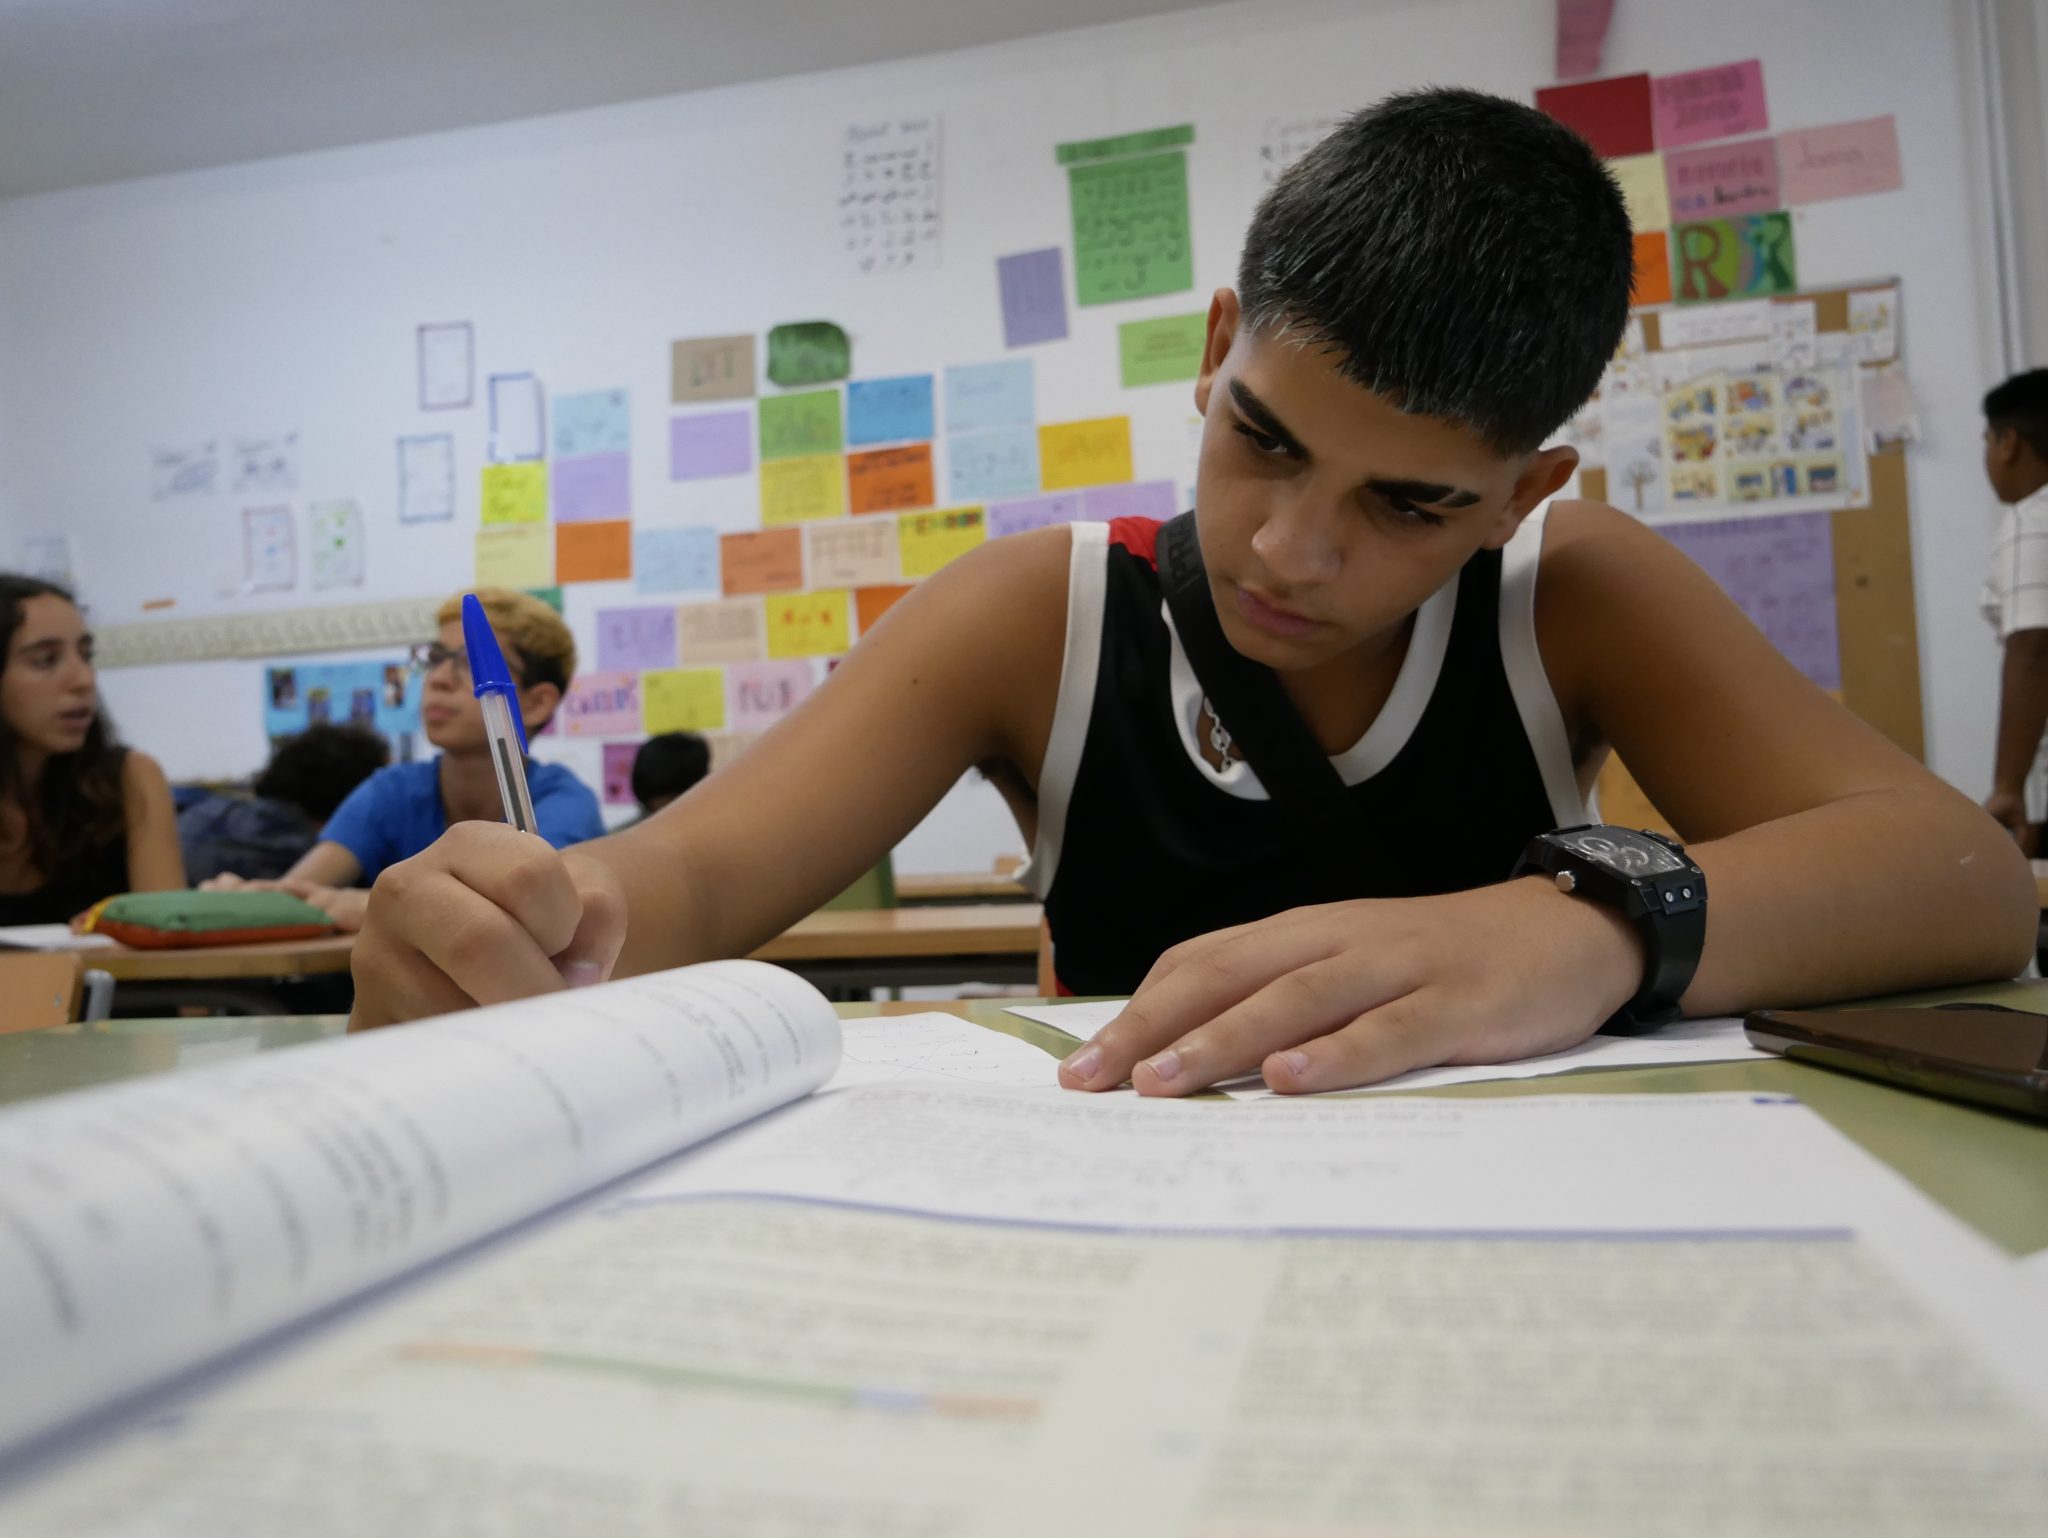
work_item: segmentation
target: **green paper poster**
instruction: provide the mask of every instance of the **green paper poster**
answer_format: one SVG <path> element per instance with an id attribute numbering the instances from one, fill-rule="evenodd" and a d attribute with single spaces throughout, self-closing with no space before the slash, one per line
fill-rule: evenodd
<path id="1" fill-rule="evenodd" d="M 560 586 L 526 589 L 530 595 L 539 599 L 559 614 L 563 613 L 563 591 Z"/>
<path id="2" fill-rule="evenodd" d="M 767 374 L 772 383 L 785 387 L 845 380 L 850 374 L 850 341 L 842 328 L 828 321 L 809 321 L 776 326 L 769 332 Z"/>
<path id="3" fill-rule="evenodd" d="M 760 460 L 767 461 L 804 456 L 838 453 L 843 446 L 841 396 L 837 388 L 783 396 L 762 397 L 759 408 L 759 436 Z"/>
<path id="4" fill-rule="evenodd" d="M 1206 311 L 1127 323 L 1119 327 L 1121 382 L 1124 388 L 1195 379 L 1198 375 L 1206 341 Z"/>
<path id="5" fill-rule="evenodd" d="M 1793 237 L 1789 213 L 1775 212 L 1677 225 L 1671 233 L 1675 297 L 1680 304 L 1796 292 L 1797 280 Z"/>
<path id="6" fill-rule="evenodd" d="M 1185 150 L 1073 165 L 1069 171 L 1078 304 L 1084 306 L 1186 291 L 1193 285 Z"/>

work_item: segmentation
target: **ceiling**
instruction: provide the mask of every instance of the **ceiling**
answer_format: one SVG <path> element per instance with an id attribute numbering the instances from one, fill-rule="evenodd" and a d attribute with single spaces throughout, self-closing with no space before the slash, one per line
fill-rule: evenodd
<path id="1" fill-rule="evenodd" d="M 0 199 L 493 122 L 967 47 L 1188 8 L 1187 0 L 629 0 L 0 0 Z"/>

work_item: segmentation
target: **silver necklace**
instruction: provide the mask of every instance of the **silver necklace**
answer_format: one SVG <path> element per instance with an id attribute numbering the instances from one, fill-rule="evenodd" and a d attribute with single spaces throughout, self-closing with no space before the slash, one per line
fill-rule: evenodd
<path id="1" fill-rule="evenodd" d="M 1234 751 L 1233 739 L 1221 723 L 1207 695 L 1202 698 L 1202 709 L 1209 719 L 1208 744 L 1218 756 L 1217 769 L 1219 773 L 1227 772 L 1238 761 Z"/>

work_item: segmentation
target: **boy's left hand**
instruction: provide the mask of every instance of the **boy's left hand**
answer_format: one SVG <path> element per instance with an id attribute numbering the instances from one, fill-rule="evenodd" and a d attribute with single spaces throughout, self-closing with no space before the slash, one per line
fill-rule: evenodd
<path id="1" fill-rule="evenodd" d="M 1439 1064 L 1503 1062 L 1559 1051 L 1584 1040 L 1638 991 L 1644 971 L 1643 946 L 1620 915 L 1592 901 L 1564 895 L 1546 877 L 1532 877 L 1467 892 L 1413 899 L 1351 901 L 1307 907 L 1184 942 L 1160 957 L 1122 1013 L 1061 1065 L 1060 1082 L 1069 1088 L 1099 1090 L 1130 1082 L 1141 1095 L 1182 1096 L 1231 1078 L 1260 1071 L 1271 1090 L 1284 1094 L 1355 1087 Z"/>

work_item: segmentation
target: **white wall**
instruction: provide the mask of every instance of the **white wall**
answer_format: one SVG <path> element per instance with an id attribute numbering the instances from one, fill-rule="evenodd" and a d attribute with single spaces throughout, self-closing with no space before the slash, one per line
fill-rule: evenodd
<path id="1" fill-rule="evenodd" d="M 1074 312 L 1072 341 L 1036 348 L 1040 421 L 1132 410 L 1139 478 L 1187 475 L 1189 404 L 1182 386 L 1123 393 L 1116 385 L 1116 323 L 1195 308 L 1228 277 L 1259 180 L 1258 141 L 1268 118 L 1340 113 L 1396 87 L 1455 81 L 1522 97 L 1549 80 L 1553 7 L 1544 0 L 1240 4 L 960 54 L 0 204 L 0 558 L 25 534 L 67 528 L 98 621 L 134 620 L 146 600 L 175 595 L 177 616 L 265 603 L 221 594 L 239 573 L 239 510 L 171 511 L 148 500 L 146 452 L 153 443 L 296 429 L 304 445 L 302 498 L 356 496 L 369 516 L 370 597 L 441 593 L 468 580 L 485 413 L 423 415 L 412 408 L 413 326 L 427 319 L 476 323 L 479 373 L 533 368 L 553 393 L 622 386 L 632 391 L 635 517 L 643 523 L 753 522 L 752 483 L 671 485 L 664 464 L 669 340 L 827 316 L 854 334 L 857 378 L 1004 356 L 992 258 L 1069 239 L 1065 184 L 1052 143 L 1191 120 L 1194 294 Z M 1903 0 L 1727 0 L 1717 7 L 1637 0 L 1616 9 L 1609 69 L 1668 71 L 1761 55 L 1776 128 L 1897 113 L 1907 182 L 1904 192 L 1819 206 L 1797 214 L 1799 272 L 1810 287 L 1896 274 L 1904 280 L 1904 344 L 1926 433 L 1911 458 L 1923 668 L 1932 765 L 1974 795 L 1987 783 L 1995 701 L 1994 653 L 1973 604 L 1993 509 L 1977 466 L 1976 402 L 1990 370 L 1979 217 L 1973 210 L 1970 76 L 1950 8 Z M 944 265 L 925 277 L 861 278 L 831 249 L 836 139 L 848 121 L 893 109 L 944 113 Z M 218 663 L 109 673 L 104 686 L 126 732 L 180 774 L 247 771 L 263 755 L 255 665 Z M 452 525 L 399 527 L 393 499 L 394 436 L 454 426 L 465 513 Z M 967 788 L 902 852 L 904 868 L 967 868 L 1019 843 L 986 788 Z M 571 589 L 570 618 L 587 644 L 594 610 L 623 600 L 618 588 Z M 562 752 L 594 778 L 595 750 L 567 743 Z"/>

